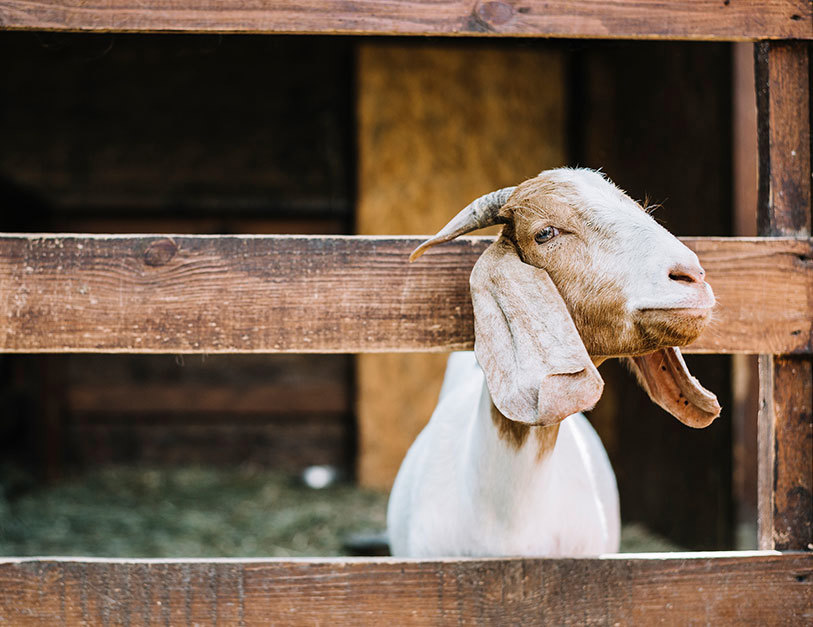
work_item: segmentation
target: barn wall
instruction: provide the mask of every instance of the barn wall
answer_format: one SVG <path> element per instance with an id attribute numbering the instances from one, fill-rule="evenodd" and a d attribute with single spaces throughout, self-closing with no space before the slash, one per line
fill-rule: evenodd
<path id="1" fill-rule="evenodd" d="M 565 164 L 565 56 L 559 49 L 539 43 L 365 41 L 358 46 L 357 65 L 358 204 L 356 223 L 359 234 L 433 234 L 474 197 L 536 175 L 539 170 Z M 406 451 L 431 414 L 440 388 L 447 355 L 437 354 L 359 355 L 357 363 L 357 411 L 359 434 L 358 478 L 364 485 L 389 488 Z"/>

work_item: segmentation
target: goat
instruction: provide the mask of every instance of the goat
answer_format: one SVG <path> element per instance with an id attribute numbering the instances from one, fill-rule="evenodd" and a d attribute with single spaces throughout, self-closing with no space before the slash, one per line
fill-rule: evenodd
<path id="1" fill-rule="evenodd" d="M 559 168 L 477 199 L 410 255 L 413 261 L 430 247 L 476 229 L 503 223 L 502 234 L 480 257 L 470 275 L 475 334 L 474 351 L 450 356 L 437 407 L 429 422 L 409 450 L 394 483 L 388 507 L 388 533 L 393 555 L 416 557 L 459 556 L 575 556 L 617 552 L 621 525 L 615 475 L 598 436 L 580 411 L 593 408 L 604 388 L 596 366 L 609 357 L 626 358 L 651 399 L 690 427 L 707 427 L 721 412 L 716 397 L 689 374 L 678 348 L 692 342 L 708 323 L 715 300 L 697 256 L 603 175 L 592 170 Z"/>

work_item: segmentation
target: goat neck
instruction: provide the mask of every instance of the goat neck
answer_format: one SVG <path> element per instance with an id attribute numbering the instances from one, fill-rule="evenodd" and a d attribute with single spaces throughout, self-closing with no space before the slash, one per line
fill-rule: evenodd
<path id="1" fill-rule="evenodd" d="M 508 524 L 508 520 L 524 520 L 523 509 L 529 505 L 528 494 L 545 490 L 550 476 L 541 470 L 548 464 L 555 447 L 559 431 L 559 423 L 549 426 L 531 426 L 508 419 L 494 406 L 484 381 L 482 388 L 476 418 L 471 422 L 467 445 L 467 469 L 465 475 L 469 480 L 470 501 L 474 506 L 476 516 L 493 516 L 499 519 L 495 523 Z M 506 489 L 505 477 L 511 477 L 511 489 Z"/>

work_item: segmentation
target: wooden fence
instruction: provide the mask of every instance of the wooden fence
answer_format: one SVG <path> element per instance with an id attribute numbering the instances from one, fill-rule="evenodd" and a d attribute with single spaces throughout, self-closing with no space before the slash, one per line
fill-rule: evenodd
<path id="1" fill-rule="evenodd" d="M 229 625 L 342 624 L 359 625 L 518 624 L 522 625 L 667 624 L 809 624 L 812 614 L 810 594 L 813 564 L 808 555 L 756 552 L 745 554 L 642 554 L 600 559 L 522 559 L 403 561 L 390 559 L 252 560 L 104 560 L 46 559 L 0 560 L 0 615 L 13 624 L 215 624 Z"/>
<path id="2" fill-rule="evenodd" d="M 450 351 L 473 348 L 473 329 L 468 280 L 473 264 L 493 238 L 468 236 L 434 249 L 411 265 L 407 255 L 423 240 L 412 237 L 313 236 L 0 235 L 0 314 L 5 322 L 0 331 L 0 350 L 7 352 L 83 352 L 178 353 Z M 711 326 L 687 351 L 705 353 L 809 353 L 813 344 L 813 321 L 809 315 L 813 296 L 813 244 L 810 240 L 787 238 L 684 238 L 684 242 L 698 253 L 719 301 Z"/>
<path id="3" fill-rule="evenodd" d="M 806 40 L 813 39 L 813 5 L 805 0 L 557 1 L 496 2 L 365 1 L 352 3 L 322 0 L 265 3 L 105 0 L 0 0 L 0 28 L 41 30 L 313 33 L 757 40 L 756 70 L 760 140 L 759 234 L 765 239 L 687 239 L 707 268 L 721 302 L 716 322 L 692 348 L 700 352 L 760 352 L 761 358 L 760 466 L 760 545 L 771 552 L 580 559 L 416 561 L 380 560 L 237 561 L 9 559 L 0 561 L 0 618 L 11 624 L 74 623 L 396 623 L 697 623 L 810 624 L 813 619 L 813 482 L 811 332 L 813 313 L 813 258 L 811 254 L 810 49 Z M 406 254 L 418 240 L 409 238 L 124 236 L 34 235 L 0 237 L 0 350 L 8 352 L 342 352 L 458 349 L 471 345 L 471 315 L 466 286 L 466 274 L 485 244 L 484 238 L 468 238 L 435 250 L 417 265 L 406 265 Z"/>
<path id="4" fill-rule="evenodd" d="M 651 39 L 742 40 L 769 39 L 811 39 L 813 10 L 807 0 L 684 0 L 680 2 L 665 0 L 525 0 L 521 1 L 409 0 L 362 0 L 350 3 L 339 0 L 289 0 L 260 3 L 243 0 L 217 1 L 153 0 L 4 0 L 0 7 L 0 24 L 5 28 L 51 30 L 139 32 L 318 33 L 328 34 L 451 35 Z"/>

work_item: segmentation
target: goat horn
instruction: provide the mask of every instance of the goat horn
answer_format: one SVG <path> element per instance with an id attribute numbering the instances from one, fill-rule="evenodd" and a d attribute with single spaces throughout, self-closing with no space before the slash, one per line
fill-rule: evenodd
<path id="1" fill-rule="evenodd" d="M 514 186 L 500 189 L 477 198 L 461 211 L 444 227 L 434 236 L 424 242 L 410 254 L 410 262 L 414 261 L 424 253 L 431 246 L 449 241 L 465 233 L 490 226 L 501 222 L 498 216 L 500 208 L 505 204 L 515 189 Z"/>

